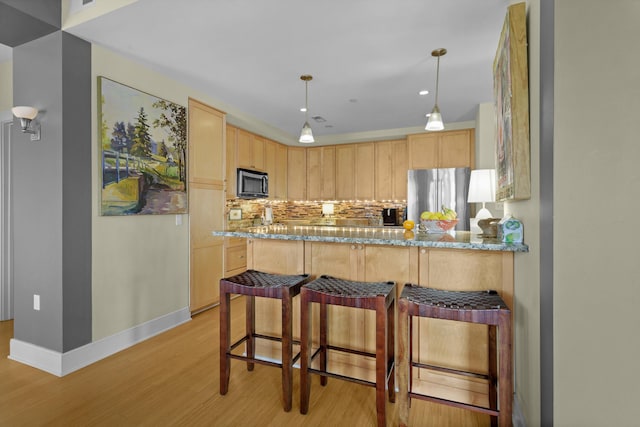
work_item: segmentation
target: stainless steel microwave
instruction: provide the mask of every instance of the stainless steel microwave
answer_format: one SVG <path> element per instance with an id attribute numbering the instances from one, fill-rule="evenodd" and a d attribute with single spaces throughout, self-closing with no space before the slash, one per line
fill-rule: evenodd
<path id="1" fill-rule="evenodd" d="M 237 197 L 249 199 L 260 198 L 268 198 L 268 173 L 240 168 L 237 168 Z"/>

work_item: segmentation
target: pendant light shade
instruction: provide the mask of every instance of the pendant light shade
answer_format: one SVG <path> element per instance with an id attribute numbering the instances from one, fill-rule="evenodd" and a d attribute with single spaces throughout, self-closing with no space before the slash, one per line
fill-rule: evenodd
<path id="1" fill-rule="evenodd" d="M 444 129 L 444 125 L 440 111 L 438 105 L 439 74 L 439 65 L 440 57 L 446 54 L 447 50 L 443 48 L 440 48 L 432 51 L 432 56 L 437 58 L 436 90 L 435 100 L 435 104 L 431 113 L 429 116 L 425 129 L 431 131 L 439 131 Z"/>
<path id="2" fill-rule="evenodd" d="M 308 122 L 308 82 L 314 78 L 310 75 L 303 75 L 299 78 L 305 82 L 305 122 L 302 128 L 299 140 L 300 143 L 314 143 L 315 141 L 313 135 L 312 130 Z"/>

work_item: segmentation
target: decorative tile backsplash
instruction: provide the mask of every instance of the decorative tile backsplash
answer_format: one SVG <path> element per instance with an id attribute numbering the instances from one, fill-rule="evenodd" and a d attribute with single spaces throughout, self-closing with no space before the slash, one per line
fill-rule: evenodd
<path id="1" fill-rule="evenodd" d="M 277 201 L 261 199 L 253 200 L 235 199 L 226 201 L 226 217 L 227 229 L 232 230 L 260 224 L 266 206 L 271 207 L 273 214 L 273 222 L 277 223 L 289 220 L 314 220 L 324 218 L 322 214 L 322 203 L 334 203 L 334 213 L 330 218 L 350 219 L 355 218 L 368 220 L 368 225 L 375 226 L 382 225 L 382 210 L 388 208 L 397 208 L 400 223 L 407 205 L 401 202 L 351 201 Z M 241 220 L 229 220 L 229 213 L 231 209 L 241 209 Z"/>

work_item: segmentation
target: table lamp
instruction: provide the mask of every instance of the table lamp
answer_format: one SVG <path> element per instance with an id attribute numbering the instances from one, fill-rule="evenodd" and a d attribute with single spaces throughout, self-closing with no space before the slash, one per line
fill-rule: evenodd
<path id="1" fill-rule="evenodd" d="M 495 169 L 479 169 L 471 171 L 468 198 L 468 203 L 482 203 L 482 207 L 477 213 L 475 219 L 472 219 L 471 224 L 472 231 L 478 232 L 479 228 L 477 226 L 477 222 L 482 219 L 491 218 L 492 216 L 491 212 L 485 207 L 485 202 L 495 202 Z"/>

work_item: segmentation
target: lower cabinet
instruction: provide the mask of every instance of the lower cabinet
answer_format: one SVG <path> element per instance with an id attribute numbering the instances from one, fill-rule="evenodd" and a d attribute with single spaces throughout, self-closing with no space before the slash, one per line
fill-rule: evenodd
<path id="1" fill-rule="evenodd" d="M 242 238 L 233 238 L 225 238 L 225 256 L 224 260 L 225 268 L 225 272 L 224 276 L 228 277 L 239 274 L 247 270 L 247 246 L 246 239 Z"/>
<path id="2" fill-rule="evenodd" d="M 447 290 L 497 290 L 513 311 L 513 252 L 508 252 L 336 243 L 256 239 L 250 239 L 247 245 L 247 267 L 272 273 L 293 274 L 308 273 L 316 277 L 325 274 L 344 279 L 375 282 L 380 281 L 396 281 L 398 298 L 406 282 Z M 488 328 L 484 325 L 477 325 L 434 319 L 415 319 L 413 326 L 413 358 L 419 362 L 484 373 L 488 372 L 487 344 Z M 345 307 L 329 307 L 328 331 L 330 343 L 371 352 L 375 351 L 375 316 L 373 312 Z M 474 378 L 464 378 L 445 372 L 429 372 L 414 368 L 413 381 L 415 387 L 428 386 L 444 396 L 474 402 L 485 402 L 488 397 L 487 383 Z M 256 325 L 263 332 L 280 334 L 281 306 L 279 301 L 263 299 L 256 302 Z M 339 366 L 368 370 L 372 367 L 360 357 L 340 354 L 340 358 L 334 361 Z M 294 298 L 294 336 L 299 339 L 299 298 Z M 315 342 L 318 338 L 318 308 L 314 305 L 312 316 Z M 272 353 L 276 358 L 277 347 Z"/>

